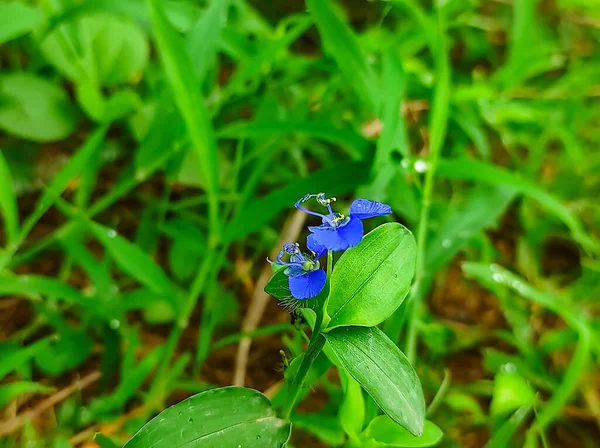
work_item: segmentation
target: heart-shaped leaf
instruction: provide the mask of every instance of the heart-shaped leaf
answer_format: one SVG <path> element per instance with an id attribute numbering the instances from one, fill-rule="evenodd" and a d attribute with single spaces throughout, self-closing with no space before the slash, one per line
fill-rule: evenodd
<path id="1" fill-rule="evenodd" d="M 189 446 L 201 446 L 205 448 L 241 447 L 248 448 L 283 447 L 289 438 L 291 427 L 289 422 L 276 417 L 268 399 L 258 391 L 239 387 L 227 387 L 210 390 L 193 396 L 165 410 L 141 428 L 123 448 L 167 448 Z"/>
<path id="2" fill-rule="evenodd" d="M 382 447 L 401 447 L 406 448 L 410 447 L 417 448 L 435 446 L 440 443 L 443 437 L 443 433 L 440 428 L 429 420 L 425 422 L 423 434 L 419 437 L 415 437 L 409 433 L 385 415 L 380 415 L 373 419 L 365 431 L 366 436 L 374 439 L 381 444 Z"/>
<path id="3" fill-rule="evenodd" d="M 15 136 L 34 141 L 44 142 L 60 140 L 68 136 L 75 130 L 78 120 L 78 114 L 65 92 L 57 85 L 44 79 L 25 72 L 16 72 L 0 76 L 0 128 Z"/>
<path id="4" fill-rule="evenodd" d="M 331 292 L 327 310 L 331 320 L 328 325 L 329 328 L 346 325 L 376 326 L 389 317 L 401 304 L 409 291 L 416 264 L 416 244 L 412 233 L 399 223 L 388 223 L 380 226 L 365 236 L 359 245 L 346 251 L 336 264 L 331 281 Z"/>
<path id="5" fill-rule="evenodd" d="M 422 389 L 418 376 L 407 358 L 393 342 L 380 330 L 376 327 L 363 327 L 353 326 L 337 328 L 324 334 L 331 348 L 339 360 L 344 369 L 369 393 L 379 406 L 391 419 L 417 437 L 423 433 L 425 418 L 425 403 Z"/>

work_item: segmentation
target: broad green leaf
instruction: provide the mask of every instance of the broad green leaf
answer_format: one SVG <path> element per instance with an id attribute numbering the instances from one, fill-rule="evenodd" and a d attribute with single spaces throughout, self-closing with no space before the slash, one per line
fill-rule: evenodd
<path id="1" fill-rule="evenodd" d="M 89 229 L 108 251 L 118 265 L 126 272 L 138 281 L 149 288 L 152 292 L 163 296 L 171 298 L 173 305 L 178 305 L 176 288 L 163 271 L 148 254 L 144 252 L 137 246 L 121 236 L 114 229 L 109 229 L 97 223 L 89 222 Z"/>
<path id="2" fill-rule="evenodd" d="M 148 62 L 149 48 L 146 38 L 138 26 L 130 20 L 121 18 L 108 14 L 101 13 L 78 17 L 70 23 L 58 26 L 43 38 L 40 46 L 45 57 L 66 77 L 75 82 L 92 82 L 98 85 L 112 85 L 138 81 Z"/>
<path id="3" fill-rule="evenodd" d="M 331 328 L 344 325 L 356 325 L 375 326 L 387 319 L 402 303 L 408 292 L 414 274 L 416 258 L 416 244 L 412 233 L 399 223 L 388 223 L 380 226 L 365 236 L 359 245 L 346 251 L 337 262 L 331 280 L 331 290 L 327 311 L 332 320 L 327 325 Z"/>
<path id="4" fill-rule="evenodd" d="M 525 379 L 517 373 L 509 372 L 499 372 L 494 379 L 494 386 L 491 405 L 490 406 L 490 414 L 493 416 L 498 416 L 512 412 L 523 406 L 533 405 L 535 401 L 535 396 L 533 392 Z"/>
<path id="5" fill-rule="evenodd" d="M 385 413 L 395 422 L 405 428 L 412 434 L 417 437 L 423 434 L 425 419 L 425 403 L 422 389 L 418 376 L 406 357 L 394 343 L 380 330 L 376 327 L 340 327 L 324 334 L 329 345 L 339 360 L 344 369 L 367 391 Z"/>
<path id="6" fill-rule="evenodd" d="M 356 91 L 366 103 L 370 105 L 373 112 L 379 112 L 380 97 L 381 93 L 379 87 L 378 82 L 361 49 L 357 38 L 351 28 L 342 20 L 334 9 L 332 2 L 317 0 L 307 0 L 306 4 L 321 36 L 325 48 L 335 59 L 342 72 Z"/>
<path id="7" fill-rule="evenodd" d="M 289 287 L 289 277 L 285 273 L 285 269 L 278 269 L 274 274 L 268 282 L 264 289 L 266 293 L 278 299 L 286 299 L 291 297 L 291 293 Z"/>
<path id="8" fill-rule="evenodd" d="M 56 141 L 66 138 L 75 130 L 78 122 L 78 114 L 64 90 L 52 82 L 25 72 L 15 72 L 0 76 L 0 128 L 11 134 L 24 139 L 42 142 Z"/>
<path id="9" fill-rule="evenodd" d="M 40 9 L 21 2 L 14 2 L 0 1 L 0 44 L 4 43 L 24 35 L 32 31 L 43 22 L 43 14 Z"/>
<path id="10" fill-rule="evenodd" d="M 18 218 L 18 212 L 16 198 L 13 188 L 11 172 L 3 153 L 3 152 L 0 148 L 0 213 L 2 214 L 4 221 L 4 228 L 6 239 L 9 244 L 14 241 L 17 235 L 19 223 Z"/>
<path id="11" fill-rule="evenodd" d="M 6 384 L 0 386 L 0 409 L 1 409 L 12 400 L 23 394 L 45 394 L 54 390 L 53 388 L 37 383 L 29 381 L 17 381 Z"/>
<path id="12" fill-rule="evenodd" d="M 425 423 L 423 434 L 418 437 L 412 435 L 385 415 L 381 415 L 373 419 L 365 431 L 365 436 L 372 438 L 379 442 L 378 447 L 430 447 L 438 445 L 441 441 L 443 437 L 443 433 L 438 426 L 428 420 Z"/>
<path id="13" fill-rule="evenodd" d="M 213 127 L 194 75 L 192 64 L 185 50 L 183 42 L 177 32 L 168 21 L 162 8 L 162 3 L 157 0 L 149 0 L 151 15 L 154 31 L 154 36 L 158 46 L 161 60 L 174 95 L 175 102 L 185 121 L 193 149 L 196 153 L 199 165 L 204 181 L 209 200 L 209 218 L 212 232 L 218 232 L 219 225 L 218 206 L 218 171 L 217 148 Z"/>
<path id="14" fill-rule="evenodd" d="M 465 159 L 452 159 L 440 160 L 438 168 L 438 175 L 451 179 L 469 180 L 498 185 L 506 185 L 514 188 L 520 193 L 536 201 L 546 210 L 560 219 L 571 231 L 575 240 L 588 250 L 600 253 L 600 243 L 588 234 L 577 216 L 557 198 L 529 181 L 502 168 L 478 161 L 464 158 Z"/>
<path id="15" fill-rule="evenodd" d="M 289 422 L 277 418 L 268 399 L 258 391 L 239 387 L 224 387 L 197 394 L 163 411 L 139 430 L 123 448 L 161 448 L 202 446 L 204 448 L 242 447 L 247 448 L 284 447 L 290 435 L 291 426 Z"/>
<path id="16" fill-rule="evenodd" d="M 231 242 L 260 229 L 277 215 L 282 210 L 290 207 L 308 191 L 313 191 L 318 184 L 320 191 L 326 191 L 335 190 L 336 194 L 342 194 L 352 191 L 359 185 L 368 179 L 369 165 L 363 162 L 343 162 L 318 171 L 309 176 L 295 181 L 259 199 L 253 201 L 243 208 L 227 226 L 224 235 L 225 242 Z"/>

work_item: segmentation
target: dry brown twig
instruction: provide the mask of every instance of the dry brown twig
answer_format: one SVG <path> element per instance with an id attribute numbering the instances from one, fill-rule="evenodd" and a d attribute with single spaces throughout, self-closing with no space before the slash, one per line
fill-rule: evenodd
<path id="1" fill-rule="evenodd" d="M 32 409 L 16 416 L 10 420 L 0 423 L 0 437 L 10 434 L 16 431 L 26 423 L 40 416 L 45 411 L 63 401 L 75 392 L 80 391 L 88 387 L 99 379 L 101 375 L 99 371 L 94 371 L 76 380 L 71 384 L 42 401 Z"/>
<path id="2" fill-rule="evenodd" d="M 256 284 L 249 308 L 243 321 L 241 331 L 248 332 L 255 330 L 260 322 L 270 297 L 264 292 L 264 288 L 273 273 L 269 265 L 266 263 Z M 280 239 L 270 255 L 274 259 L 284 243 L 296 241 L 301 232 L 306 220 L 306 214 L 297 210 L 287 219 Z M 252 342 L 251 338 L 244 338 L 239 342 L 235 365 L 233 380 L 233 385 L 243 386 L 245 382 L 245 378 L 249 352 L 251 347 Z"/>

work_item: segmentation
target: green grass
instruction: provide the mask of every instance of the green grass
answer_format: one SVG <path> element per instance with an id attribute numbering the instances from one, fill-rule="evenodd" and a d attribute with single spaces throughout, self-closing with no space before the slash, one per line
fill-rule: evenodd
<path id="1" fill-rule="evenodd" d="M 574 438 L 591 447 L 599 439 L 600 411 L 598 391 L 600 264 L 600 127 L 600 4 L 578 0 L 552 2 L 516 1 L 374 2 L 212 0 L 208 1 L 102 0 L 41 2 L 0 0 L 0 407 L 0 447 L 41 446 L 64 447 L 93 440 L 97 430 L 120 445 L 160 409 L 191 394 L 232 382 L 236 343 L 246 337 L 254 339 L 246 385 L 265 391 L 284 377 L 280 368 L 306 344 L 273 298 L 257 329 L 243 333 L 240 326 L 261 271 L 297 198 L 324 190 L 343 206 L 357 196 L 390 203 L 395 216 L 417 236 L 418 256 L 415 284 L 401 309 L 380 326 L 414 362 L 425 390 L 429 418 L 447 434 L 441 446 L 548 446 L 568 446 Z M 329 364 L 317 359 L 309 376 L 317 396 L 300 391 L 306 413 L 290 415 L 297 429 L 290 444 L 296 446 L 340 446 L 345 437 L 337 415 L 347 415 L 342 395 L 354 385 L 325 374 Z M 97 371 L 84 391 L 60 392 Z M 365 395 L 366 422 L 378 414 L 377 406 Z M 108 447 L 111 440 L 101 437 L 95 442 Z M 275 392 L 273 405 L 283 405 Z"/>

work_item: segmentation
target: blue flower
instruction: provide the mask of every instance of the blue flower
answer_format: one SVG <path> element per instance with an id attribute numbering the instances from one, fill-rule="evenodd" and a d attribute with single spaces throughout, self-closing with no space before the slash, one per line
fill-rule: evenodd
<path id="1" fill-rule="evenodd" d="M 303 254 L 300 250 L 298 244 L 288 243 L 284 244 L 283 248 L 280 252 L 275 262 L 268 261 L 273 264 L 281 265 L 286 267 L 285 273 L 288 277 L 289 287 L 291 293 L 294 298 L 301 300 L 316 297 L 322 290 L 325 285 L 326 279 L 326 274 L 321 268 L 318 260 L 327 250 L 321 246 L 308 242 L 307 245 L 313 255 Z M 283 261 L 282 258 L 285 254 L 289 254 L 289 262 Z"/>
<path id="2" fill-rule="evenodd" d="M 351 203 L 349 217 L 333 211 L 330 203 L 336 201 L 335 197 L 330 199 L 326 198 L 324 193 L 318 194 L 308 194 L 296 202 L 295 207 L 304 212 L 321 218 L 323 223 L 319 226 L 309 226 L 309 230 L 312 232 L 308 239 L 308 243 L 314 247 L 321 247 L 327 250 L 338 251 L 347 249 L 356 246 L 362 239 L 364 232 L 363 225 L 361 220 L 372 217 L 385 215 L 393 213 L 390 206 L 376 201 L 370 201 L 366 199 L 358 199 Z M 318 203 L 326 207 L 329 212 L 326 214 L 316 213 L 305 208 L 300 204 L 315 196 Z"/>

